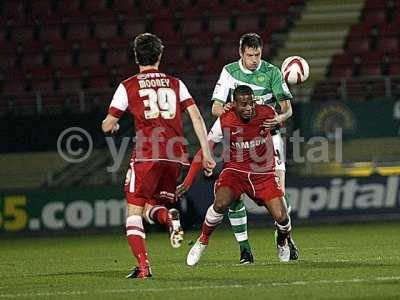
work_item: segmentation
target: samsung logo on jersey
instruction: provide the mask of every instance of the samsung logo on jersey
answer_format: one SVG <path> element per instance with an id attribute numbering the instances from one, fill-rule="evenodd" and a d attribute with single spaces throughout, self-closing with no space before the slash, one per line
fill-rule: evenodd
<path id="1" fill-rule="evenodd" d="M 265 138 L 256 138 L 256 139 L 249 141 L 237 142 L 233 142 L 231 143 L 233 147 L 234 147 L 238 150 L 245 149 L 252 149 L 256 147 L 266 143 L 266 142 Z"/>

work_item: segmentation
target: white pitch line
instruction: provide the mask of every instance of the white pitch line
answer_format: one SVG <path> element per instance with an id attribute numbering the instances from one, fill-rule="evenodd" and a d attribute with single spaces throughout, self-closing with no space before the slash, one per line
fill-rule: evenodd
<path id="1" fill-rule="evenodd" d="M 244 285 L 240 284 L 228 285 L 200 286 L 194 286 L 171 288 L 155 288 L 137 289 L 139 288 L 131 289 L 117 289 L 86 291 L 88 290 L 76 291 L 43 292 L 31 293 L 9 294 L 0 294 L 0 298 L 11 298 L 32 297 L 55 296 L 71 296 L 78 295 L 101 294 L 110 294 L 133 293 L 159 292 L 193 290 L 201 290 L 205 288 L 212 289 L 222 289 L 243 288 L 256 287 L 279 286 L 295 286 L 300 285 L 304 286 L 308 285 L 329 284 L 358 283 L 392 281 L 400 281 L 400 276 L 394 276 L 392 277 L 357 278 L 340 280 L 327 280 L 305 281 L 277 282 L 269 282 L 250 285 Z"/>

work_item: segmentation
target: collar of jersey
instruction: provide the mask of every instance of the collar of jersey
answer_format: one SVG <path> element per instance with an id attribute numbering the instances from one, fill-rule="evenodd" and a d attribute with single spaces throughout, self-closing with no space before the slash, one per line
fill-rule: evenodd
<path id="1" fill-rule="evenodd" d="M 158 69 L 154 68 L 155 69 L 150 69 L 140 72 L 143 73 L 160 73 L 160 71 Z"/>
<path id="2" fill-rule="evenodd" d="M 241 58 L 239 61 L 239 66 L 242 72 L 246 73 L 247 74 L 252 74 L 254 72 L 259 70 L 261 66 L 262 61 L 260 59 L 260 62 L 256 69 L 257 70 L 251 71 L 245 68 L 242 64 Z"/>

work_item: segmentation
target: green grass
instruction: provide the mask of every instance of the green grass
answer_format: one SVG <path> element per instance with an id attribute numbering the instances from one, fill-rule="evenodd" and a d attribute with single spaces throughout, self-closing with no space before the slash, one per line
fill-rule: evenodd
<path id="1" fill-rule="evenodd" d="M 230 230 L 219 229 L 215 233 L 205 254 L 197 267 L 192 268 L 185 266 L 185 260 L 189 247 L 186 242 L 180 249 L 171 249 L 166 233 L 148 233 L 147 239 L 154 277 L 146 280 L 130 280 L 123 278 L 135 263 L 123 235 L 117 235 L 14 239 L 4 239 L 0 241 L 0 299 L 4 298 L 105 299 L 248 299 L 400 299 L 400 223 L 383 224 L 301 227 L 295 229 L 294 237 L 301 251 L 300 261 L 284 264 L 278 263 L 271 229 L 249 229 L 255 258 L 255 265 L 237 266 L 239 255 L 238 247 Z M 185 240 L 196 239 L 198 232 L 187 232 Z"/>

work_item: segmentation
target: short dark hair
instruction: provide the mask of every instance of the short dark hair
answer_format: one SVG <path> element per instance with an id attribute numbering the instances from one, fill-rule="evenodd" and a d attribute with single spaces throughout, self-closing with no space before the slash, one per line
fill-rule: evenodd
<path id="1" fill-rule="evenodd" d="M 236 87 L 233 92 L 233 100 L 236 101 L 237 96 L 242 95 L 249 95 L 254 96 L 254 92 L 249 86 L 245 85 L 240 85 Z"/>
<path id="2" fill-rule="evenodd" d="M 251 48 L 262 48 L 263 46 L 263 42 L 261 37 L 256 33 L 246 33 L 241 36 L 239 44 L 240 50 L 243 53 L 246 47 Z"/>
<path id="3" fill-rule="evenodd" d="M 164 47 L 160 38 L 153 34 L 149 33 L 142 33 L 135 37 L 133 44 L 133 47 L 135 55 L 135 59 L 136 63 L 142 66 L 153 65 L 157 62 L 159 57 L 163 52 Z"/>

